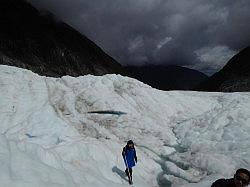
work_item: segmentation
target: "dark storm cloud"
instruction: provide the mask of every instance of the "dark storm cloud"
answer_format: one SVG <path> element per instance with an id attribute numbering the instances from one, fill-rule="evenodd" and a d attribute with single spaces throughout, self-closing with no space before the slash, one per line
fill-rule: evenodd
<path id="1" fill-rule="evenodd" d="M 210 74 L 222 67 L 227 61 L 231 57 L 242 48 L 250 44 L 250 0 L 244 0 L 159 0 L 73 0 L 31 0 L 37 7 L 46 8 L 74 27 L 94 41 L 107 52 L 123 64 L 134 64 L 138 65 L 151 63 L 158 64 L 176 64 L 195 68 Z"/>

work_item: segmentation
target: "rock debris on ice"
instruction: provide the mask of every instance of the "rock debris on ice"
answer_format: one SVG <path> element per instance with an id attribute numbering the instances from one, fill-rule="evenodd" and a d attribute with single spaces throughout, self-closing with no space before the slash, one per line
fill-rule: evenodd
<path id="1" fill-rule="evenodd" d="M 250 163 L 250 93 L 210 93 L 175 91 L 165 92 L 154 89 L 134 79 L 117 75 L 93 76 L 89 75 L 76 78 L 67 76 L 60 78 L 41 77 L 27 70 L 1 65 L 0 70 L 0 162 L 1 166 L 0 175 L 0 186 L 10 186 L 41 187 L 45 186 L 100 187 L 117 187 L 128 186 L 124 172 L 124 166 L 121 156 L 121 151 L 127 139 L 133 139 L 136 144 L 138 159 L 138 165 L 134 169 L 134 182 L 136 187 L 177 186 L 209 187 L 215 179 L 223 177 L 231 177 L 237 168 L 244 167 L 249 169 Z"/>

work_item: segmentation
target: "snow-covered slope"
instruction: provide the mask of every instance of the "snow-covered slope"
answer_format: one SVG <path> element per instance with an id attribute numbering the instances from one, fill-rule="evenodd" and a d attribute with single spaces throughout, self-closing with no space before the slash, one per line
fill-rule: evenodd
<path id="1" fill-rule="evenodd" d="M 183 92 L 179 91 L 165 92 L 154 89 L 133 79 L 117 75 L 95 76 L 86 76 L 75 78 L 66 76 L 60 79 L 41 77 L 27 70 L 0 65 L 0 153 L 0 186 L 54 186 L 119 187 L 128 186 L 124 172 L 124 166 L 121 156 L 121 151 L 127 140 L 132 138 L 135 142 L 138 154 L 138 163 L 134 170 L 134 186 L 138 187 L 171 186 L 186 186 L 209 187 L 214 180 L 221 177 L 230 177 L 238 167 L 250 168 L 250 93 L 235 93 L 231 94 L 215 93 Z"/>

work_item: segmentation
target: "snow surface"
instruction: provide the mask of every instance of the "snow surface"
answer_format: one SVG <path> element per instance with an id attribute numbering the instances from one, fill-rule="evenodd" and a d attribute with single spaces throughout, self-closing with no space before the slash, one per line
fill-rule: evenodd
<path id="1" fill-rule="evenodd" d="M 154 89 L 134 79 L 117 75 L 95 76 L 90 75 L 76 78 L 67 76 L 60 78 L 43 77 L 23 69 L 0 65 L 0 166 L 0 186 L 21 186 L 30 187 L 50 186 L 113 187 L 119 187 L 128 186 L 124 171 L 125 167 L 121 156 L 121 151 L 127 140 L 133 139 L 136 144 L 138 163 L 134 170 L 134 186 L 139 187 L 171 186 L 200 187 L 210 187 L 212 182 L 218 178 L 232 176 L 237 168 L 243 167 L 249 169 L 250 163 L 250 93 L 209 93 L 176 91 L 166 92 Z"/>

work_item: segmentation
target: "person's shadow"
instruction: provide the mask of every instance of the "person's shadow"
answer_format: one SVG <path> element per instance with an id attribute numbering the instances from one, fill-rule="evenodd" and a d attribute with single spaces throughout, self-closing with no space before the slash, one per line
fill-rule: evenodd
<path id="1" fill-rule="evenodd" d="M 128 182 L 127 176 L 125 172 L 126 171 L 123 171 L 116 166 L 115 165 L 112 169 L 113 172 L 118 174 L 120 177 Z"/>

